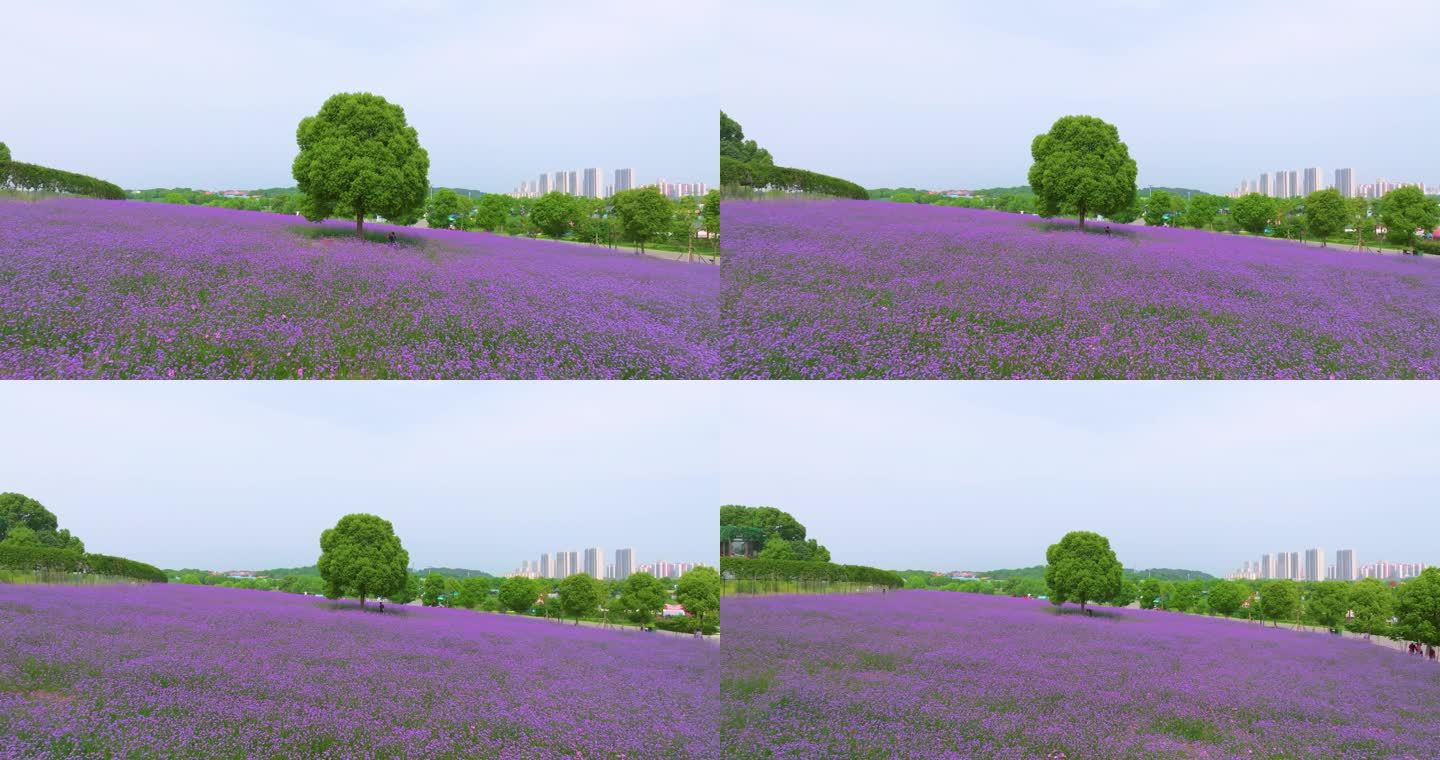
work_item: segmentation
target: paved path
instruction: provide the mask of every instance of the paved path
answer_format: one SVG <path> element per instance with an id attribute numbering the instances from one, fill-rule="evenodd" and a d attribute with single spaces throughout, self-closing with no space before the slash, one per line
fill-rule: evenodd
<path id="1" fill-rule="evenodd" d="M 690 639 L 696 639 L 692 634 L 675 632 L 658 629 L 650 632 L 646 632 L 637 627 L 629 625 L 605 624 L 594 621 L 580 620 L 579 626 L 598 628 L 641 635 L 660 635 Z M 577 623 L 573 620 L 558 621 L 554 619 L 539 618 L 530 616 L 514 615 L 488 611 L 476 610 L 484 614 L 504 615 L 509 618 L 528 620 L 541 624 L 573 626 Z M 701 637 L 701 640 L 718 645 L 720 641 L 720 634 Z"/>

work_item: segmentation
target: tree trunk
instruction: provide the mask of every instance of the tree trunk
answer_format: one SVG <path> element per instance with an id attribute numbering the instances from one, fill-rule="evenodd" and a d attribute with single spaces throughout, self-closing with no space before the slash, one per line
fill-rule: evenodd
<path id="1" fill-rule="evenodd" d="M 363 594 L 360 597 L 360 605 L 363 609 L 365 606 L 365 598 Z"/>
<path id="2" fill-rule="evenodd" d="M 1085 218 L 1086 214 L 1085 210 L 1082 206 L 1079 210 L 1078 216 L 1079 228 L 1083 230 L 1085 227 Z"/>
<path id="3" fill-rule="evenodd" d="M 356 222 L 356 231 L 357 237 L 364 238 L 363 222 L 364 223 L 363 213 L 357 211 Z"/>

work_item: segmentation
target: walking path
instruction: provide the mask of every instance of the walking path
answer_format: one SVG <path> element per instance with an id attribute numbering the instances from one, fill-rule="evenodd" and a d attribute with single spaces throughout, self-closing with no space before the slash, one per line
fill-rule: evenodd
<path id="1" fill-rule="evenodd" d="M 633 625 L 607 624 L 595 621 L 581 620 L 578 625 L 583 626 L 644 635 L 661 635 L 691 639 L 696 639 L 692 634 L 657 629 L 647 632 Z M 520 619 L 555 625 L 565 625 L 574 626 L 577 621 L 541 618 L 525 615 L 508 615 L 503 613 L 480 610 L 475 610 L 484 614 L 504 615 L 512 619 Z M 720 633 L 701 637 L 702 640 L 718 645 L 720 641 Z"/>

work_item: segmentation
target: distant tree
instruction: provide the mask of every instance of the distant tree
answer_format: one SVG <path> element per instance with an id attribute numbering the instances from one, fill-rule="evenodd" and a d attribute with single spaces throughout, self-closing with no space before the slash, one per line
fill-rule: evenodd
<path id="1" fill-rule="evenodd" d="M 407 571 L 405 583 L 400 588 L 384 597 L 386 599 L 397 605 L 405 605 L 419 598 L 421 582 L 418 576 Z"/>
<path id="2" fill-rule="evenodd" d="M 757 553 L 756 558 L 766 560 L 793 560 L 797 558 L 790 542 L 778 536 L 772 536 L 764 545 L 761 551 Z"/>
<path id="3" fill-rule="evenodd" d="M 812 538 L 805 541 L 798 541 L 790 542 L 792 552 L 796 559 L 804 561 L 830 562 L 830 553 L 827 548 L 820 544 Z"/>
<path id="4" fill-rule="evenodd" d="M 366 597 L 388 597 L 402 591 L 408 576 L 408 556 L 390 522 L 373 514 L 348 514 L 339 520 L 334 528 L 326 529 L 320 536 L 321 554 L 317 562 L 319 571 L 326 584 L 326 596 L 332 598 L 354 595 L 358 597 L 363 608 Z"/>
<path id="5" fill-rule="evenodd" d="M 1086 531 L 1072 531 L 1047 549 L 1045 577 L 1051 603 L 1059 606 L 1068 601 L 1080 604 L 1082 610 L 1088 611 L 1086 604 L 1091 601 L 1103 602 L 1113 599 L 1119 592 L 1123 577 L 1123 569 L 1107 539 L 1097 533 Z"/>
<path id="6" fill-rule="evenodd" d="M 1370 205 L 1368 199 L 1361 197 L 1346 198 L 1348 216 L 1347 223 L 1353 228 L 1355 236 L 1355 247 L 1360 248 L 1374 238 L 1375 228 L 1374 222 L 1370 216 Z"/>
<path id="7" fill-rule="evenodd" d="M 1390 191 L 1381 200 L 1381 221 L 1387 229 L 1386 236 L 1387 240 L 1393 243 L 1413 248 L 1416 237 L 1416 230 L 1433 230 L 1440 222 L 1440 209 L 1435 201 L 1425 196 L 1420 188 L 1410 186 Z"/>
<path id="8" fill-rule="evenodd" d="M 773 166 L 773 159 L 770 153 L 761 147 L 753 140 L 746 140 L 741 125 L 729 117 L 722 111 L 720 115 L 720 157 L 760 167 Z"/>
<path id="9" fill-rule="evenodd" d="M 1440 568 L 1431 567 L 1426 569 L 1417 577 L 1406 582 L 1399 587 L 1395 605 L 1396 631 L 1400 638 L 1433 646 L 1440 646 Z"/>
<path id="10" fill-rule="evenodd" d="M 1351 584 L 1348 597 L 1349 609 L 1355 615 L 1347 622 L 1347 628 L 1364 633 L 1383 635 L 1389 630 L 1389 622 L 1393 614 L 1395 597 L 1390 588 L 1377 578 L 1366 578 Z"/>
<path id="11" fill-rule="evenodd" d="M 1092 116 L 1065 116 L 1056 121 L 1049 132 L 1035 137 L 1030 148 L 1034 162 L 1029 171 L 1029 183 L 1037 199 L 1041 215 L 1049 217 L 1065 212 L 1076 214 L 1083 229 L 1087 214 L 1111 215 L 1122 211 L 1132 204 L 1136 191 L 1137 166 L 1114 126 Z"/>
<path id="12" fill-rule="evenodd" d="M 531 208 L 530 219 L 542 233 L 553 238 L 561 238 L 577 224 L 581 216 L 580 199 L 561 192 L 556 191 L 548 193 L 536 200 Z"/>
<path id="13" fill-rule="evenodd" d="M 498 594 L 500 604 L 503 609 L 518 613 L 523 613 L 529 610 L 534 606 L 539 593 L 537 585 L 533 580 L 520 576 L 512 576 L 501 582 Z"/>
<path id="14" fill-rule="evenodd" d="M 4 537 L 9 529 L 23 525 L 37 533 L 54 532 L 58 526 L 58 518 L 36 500 L 19 493 L 7 492 L 0 494 L 0 538 Z"/>
<path id="15" fill-rule="evenodd" d="M 432 228 L 445 229 L 452 225 L 452 215 L 459 218 L 461 209 L 461 197 L 450 188 L 442 188 L 429 198 L 426 206 L 425 217 L 428 226 Z"/>
<path id="16" fill-rule="evenodd" d="M 1235 222 L 1241 229 L 1254 234 L 1262 234 L 1270 223 L 1276 212 L 1274 201 L 1270 197 L 1257 193 L 1250 193 L 1236 199 L 1232 205 L 1231 214 Z"/>
<path id="17" fill-rule="evenodd" d="M 304 197 L 302 212 L 310 221 L 320 221 L 342 210 L 356 219 L 356 234 L 363 237 L 364 216 L 377 214 L 396 224 L 410 224 L 422 214 L 429 189 L 427 152 L 420 146 L 415 129 L 407 125 L 403 108 L 369 93 L 340 93 L 329 98 L 316 115 L 303 118 L 297 129 L 299 152 L 293 164 L 293 174 Z"/>
<path id="18" fill-rule="evenodd" d="M 1183 219 L 1184 224 L 1189 227 L 1199 229 L 1214 227 L 1218 214 L 1225 205 L 1226 199 L 1219 196 L 1208 194 L 1200 194 L 1190 198 Z"/>
<path id="19" fill-rule="evenodd" d="M 1203 598 L 1203 584 L 1199 581 L 1192 580 L 1175 584 L 1173 593 L 1166 601 L 1166 609 L 1184 612 L 1192 612 L 1198 609 Z"/>
<path id="20" fill-rule="evenodd" d="M 704 566 L 699 566 L 685 573 L 676 584 L 676 599 L 684 607 L 688 614 L 692 615 L 702 624 L 711 616 L 719 612 L 720 589 L 721 585 L 719 573 L 715 569 Z"/>
<path id="21" fill-rule="evenodd" d="M 711 190 L 704 195 L 702 215 L 703 227 L 709 236 L 713 237 L 719 234 L 721 217 L 720 208 L 720 192 L 716 190 Z"/>
<path id="22" fill-rule="evenodd" d="M 1315 584 L 1310 590 L 1305 602 L 1305 610 L 1310 619 L 1319 624 L 1328 627 L 1335 627 L 1341 624 L 1349 607 L 1349 584 L 1343 581 L 1329 580 Z M 1339 191 L 1335 191 L 1337 198 Z"/>
<path id="23" fill-rule="evenodd" d="M 11 156 L 11 152 L 7 145 L 3 142 L 0 142 L 0 163 L 10 162 L 12 160 Z"/>
<path id="24" fill-rule="evenodd" d="M 773 507 L 750 507 L 738 505 L 725 505 L 720 508 L 720 525 L 728 525 L 757 528 L 765 532 L 767 536 L 776 535 L 788 541 L 797 541 L 806 539 L 806 529 L 801 523 L 788 513 Z"/>
<path id="25" fill-rule="evenodd" d="M 1342 232 L 1350 219 L 1351 213 L 1346 201 L 1335 188 L 1313 192 L 1305 199 L 1305 223 L 1310 235 L 1319 239 L 1325 248 L 1327 238 Z"/>
<path id="26" fill-rule="evenodd" d="M 564 614 L 575 619 L 577 625 L 580 618 L 595 613 L 602 596 L 600 583 L 587 573 L 577 573 L 562 580 L 558 588 L 559 602 Z"/>
<path id="27" fill-rule="evenodd" d="M 457 601 L 457 606 L 469 609 L 478 609 L 489 595 L 490 583 L 488 579 L 480 577 L 469 577 L 460 581 Z"/>
<path id="28" fill-rule="evenodd" d="M 634 622 L 648 624 L 662 610 L 668 595 L 665 585 L 649 573 L 639 572 L 628 576 L 620 585 L 620 608 L 624 610 L 628 618 Z"/>
<path id="29" fill-rule="evenodd" d="M 25 524 L 20 524 L 8 530 L 0 544 L 9 547 L 32 547 L 39 548 L 45 546 L 36 532 Z"/>
<path id="30" fill-rule="evenodd" d="M 1166 216 L 1173 210 L 1175 199 L 1168 191 L 1161 189 L 1152 191 L 1146 202 L 1144 216 L 1145 221 L 1148 226 L 1162 226 L 1167 221 Z"/>
<path id="31" fill-rule="evenodd" d="M 1228 617 L 1238 611 L 1248 595 L 1244 587 L 1234 581 L 1222 580 L 1212 585 L 1207 596 L 1208 609 L 1213 613 Z"/>
<path id="32" fill-rule="evenodd" d="M 438 573 L 430 572 L 424 580 L 420 598 L 424 606 L 433 607 L 440 606 L 442 596 L 445 592 L 445 577 Z"/>
<path id="33" fill-rule="evenodd" d="M 503 228 L 508 218 L 513 200 L 507 196 L 493 193 L 482 196 L 478 201 L 474 220 L 476 228 L 493 232 Z"/>
<path id="34" fill-rule="evenodd" d="M 645 250 L 646 243 L 658 237 L 667 230 L 671 223 L 674 213 L 671 203 L 653 186 L 618 192 L 612 200 L 624 234 L 626 238 L 637 243 L 641 252 Z"/>
<path id="35" fill-rule="evenodd" d="M 1139 596 L 1140 592 L 1139 584 L 1133 580 L 1128 578 L 1124 578 L 1115 597 L 1107 601 L 1116 606 L 1125 607 L 1135 602 Z"/>
<path id="36" fill-rule="evenodd" d="M 1294 581 L 1286 579 L 1272 580 L 1262 588 L 1260 594 L 1260 608 L 1263 619 L 1271 620 L 1277 628 L 1280 620 L 1293 621 L 1300 609 L 1301 597 L 1299 587 Z"/>

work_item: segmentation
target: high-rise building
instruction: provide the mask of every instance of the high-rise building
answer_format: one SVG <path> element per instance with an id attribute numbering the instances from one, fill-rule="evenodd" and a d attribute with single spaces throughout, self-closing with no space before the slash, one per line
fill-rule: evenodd
<path id="1" fill-rule="evenodd" d="M 553 577 L 552 573 L 551 558 L 548 553 L 542 553 L 539 558 L 538 571 L 539 578 L 549 578 Z"/>
<path id="2" fill-rule="evenodd" d="M 574 170 L 564 172 L 566 188 L 566 192 L 572 195 L 580 195 L 579 173 Z"/>
<path id="3" fill-rule="evenodd" d="M 537 192 L 541 195 L 549 193 L 552 189 L 551 178 L 549 174 L 543 174 L 539 174 Z"/>
<path id="4" fill-rule="evenodd" d="M 1276 577 L 1276 559 L 1274 555 L 1270 554 L 1263 554 L 1260 561 L 1260 565 L 1258 575 L 1259 579 L 1272 579 Z"/>
<path id="5" fill-rule="evenodd" d="M 1266 173 L 1261 173 L 1259 180 L 1259 188 L 1258 192 L 1263 195 L 1270 196 L 1274 195 L 1272 188 L 1270 175 Z"/>
<path id="6" fill-rule="evenodd" d="M 1300 195 L 1301 186 L 1299 171 L 1294 170 L 1286 172 L 1286 181 L 1288 185 L 1292 190 L 1292 195 Z"/>
<path id="7" fill-rule="evenodd" d="M 1348 198 L 1355 197 L 1355 186 L 1353 174 L 1353 169 L 1349 168 L 1335 169 L 1335 186 L 1342 196 Z"/>
<path id="8" fill-rule="evenodd" d="M 600 579 L 605 577 L 604 575 L 605 555 L 603 549 L 598 547 L 593 547 L 585 550 L 583 572 L 594 578 Z"/>
<path id="9" fill-rule="evenodd" d="M 605 569 L 605 579 L 615 579 L 616 567 L 613 563 L 607 563 Z"/>
<path id="10" fill-rule="evenodd" d="M 636 188 L 635 187 L 634 175 L 636 171 L 632 168 L 615 170 L 614 183 L 614 192 L 617 193 Z"/>
<path id="11" fill-rule="evenodd" d="M 1324 185 L 1322 170 L 1318 167 L 1312 167 L 1304 169 L 1303 188 L 1300 195 L 1307 196 L 1322 189 Z"/>
<path id="12" fill-rule="evenodd" d="M 583 180 L 582 193 L 585 197 L 594 198 L 599 198 L 603 197 L 603 174 L 601 168 L 587 168 L 583 170 Z"/>
<path id="13" fill-rule="evenodd" d="M 1280 579 L 1287 579 L 1292 577 L 1289 562 L 1289 553 L 1283 552 L 1277 553 L 1276 569 L 1276 573 L 1274 577 Z"/>
<path id="14" fill-rule="evenodd" d="M 1284 576 L 1294 580 L 1301 580 L 1301 553 L 1297 551 L 1288 553 L 1288 560 L 1289 576 Z"/>
<path id="15" fill-rule="evenodd" d="M 557 171 L 552 174 L 550 192 L 567 192 L 565 184 L 565 172 L 561 171 Z"/>
<path id="16" fill-rule="evenodd" d="M 1352 549 L 1341 549 L 1336 551 L 1335 578 L 1339 580 L 1352 581 L 1358 579 L 1357 568 L 1355 562 L 1355 551 Z"/>
<path id="17" fill-rule="evenodd" d="M 1313 581 L 1325 580 L 1325 552 L 1319 547 L 1305 550 L 1304 557 L 1303 571 L 1300 580 Z"/>
<path id="18" fill-rule="evenodd" d="M 635 572 L 635 550 L 632 548 L 616 549 L 614 562 L 615 572 L 614 577 L 619 580 L 623 580 L 627 578 Z"/>
<path id="19" fill-rule="evenodd" d="M 1278 198 L 1290 198 L 1294 193 L 1294 188 L 1291 187 L 1288 181 L 1288 175 L 1284 170 L 1275 172 L 1273 184 L 1274 196 Z"/>

